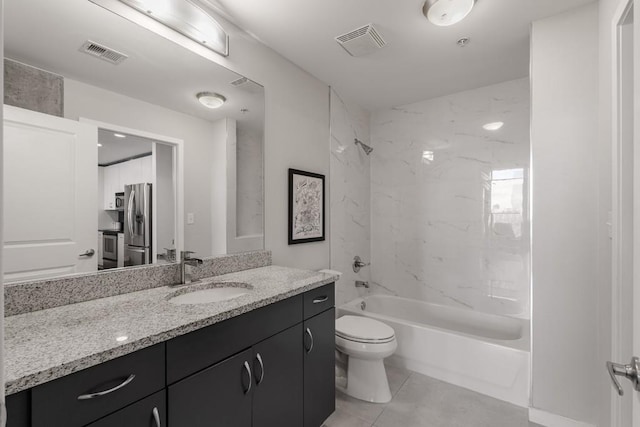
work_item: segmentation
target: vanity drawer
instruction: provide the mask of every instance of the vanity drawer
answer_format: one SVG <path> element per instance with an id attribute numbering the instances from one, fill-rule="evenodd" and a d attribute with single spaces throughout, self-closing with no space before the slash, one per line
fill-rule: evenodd
<path id="1" fill-rule="evenodd" d="M 104 363 L 36 387 L 32 391 L 32 427 L 64 426 L 68 427 L 83 426 L 164 388 L 165 384 L 165 345 L 162 343 Z"/>
<path id="2" fill-rule="evenodd" d="M 166 392 L 163 390 L 129 406 L 88 425 L 87 427 L 122 427 L 126 426 L 155 427 L 161 427 L 166 425 Z"/>
<path id="3" fill-rule="evenodd" d="M 167 342 L 167 383 L 171 384 L 233 355 L 302 321 L 302 295 L 298 295 L 252 311 L 247 313 L 173 339 Z"/>
<path id="4" fill-rule="evenodd" d="M 335 283 L 332 283 L 304 293 L 304 306 L 303 311 L 305 320 L 310 318 L 330 308 L 334 307 L 335 303 Z"/>

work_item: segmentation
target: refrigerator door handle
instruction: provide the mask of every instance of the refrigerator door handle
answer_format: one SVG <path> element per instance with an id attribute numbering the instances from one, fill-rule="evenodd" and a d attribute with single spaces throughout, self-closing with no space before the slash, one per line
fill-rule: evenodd
<path id="1" fill-rule="evenodd" d="M 128 224 L 130 239 L 132 239 L 134 235 L 133 232 L 133 203 L 135 195 L 135 191 L 132 187 L 129 197 L 128 210 L 127 214 L 128 216 Z"/>

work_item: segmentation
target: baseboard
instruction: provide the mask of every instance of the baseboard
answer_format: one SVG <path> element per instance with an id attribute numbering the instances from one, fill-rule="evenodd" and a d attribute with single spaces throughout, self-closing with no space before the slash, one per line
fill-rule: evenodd
<path id="1" fill-rule="evenodd" d="M 534 408 L 529 408 L 529 421 L 546 427 L 595 427 L 595 425 L 575 420 Z"/>

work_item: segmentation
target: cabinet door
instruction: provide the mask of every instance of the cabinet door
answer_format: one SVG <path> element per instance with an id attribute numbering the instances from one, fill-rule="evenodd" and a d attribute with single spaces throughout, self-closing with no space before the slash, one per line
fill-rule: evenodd
<path id="1" fill-rule="evenodd" d="M 119 167 L 120 172 L 119 181 L 119 187 L 122 189 L 119 191 L 124 191 L 124 187 L 127 185 L 133 184 L 133 168 L 131 165 L 131 161 L 120 163 L 116 165 Z"/>
<path id="2" fill-rule="evenodd" d="M 166 420 L 166 402 L 165 391 L 163 390 L 142 400 L 116 412 L 106 417 L 88 425 L 87 427 L 120 427 L 125 426 L 148 427 L 162 427 L 167 425 Z"/>
<path id="3" fill-rule="evenodd" d="M 301 427 L 303 418 L 303 349 L 299 342 L 302 335 L 302 324 L 298 324 L 254 346 L 253 372 L 255 389 L 253 399 L 253 427 Z"/>
<path id="4" fill-rule="evenodd" d="M 30 391 L 26 390 L 15 394 L 6 396 L 7 416 L 7 427 L 31 427 L 31 412 Z"/>
<path id="5" fill-rule="evenodd" d="M 335 309 L 333 308 L 304 321 L 304 427 L 319 427 L 335 411 Z"/>
<path id="6" fill-rule="evenodd" d="M 120 169 L 118 164 L 105 167 L 104 176 L 104 189 L 105 205 L 105 209 L 115 209 L 115 192 L 122 192 L 123 190 L 119 188 L 120 173 Z"/>
<path id="7" fill-rule="evenodd" d="M 208 427 L 212 426 L 231 427 L 251 427 L 252 417 L 252 406 L 253 384 L 251 369 L 252 350 L 248 349 L 222 362 L 189 377 L 170 386 L 168 400 L 169 422 L 170 427 Z"/>
<path id="8" fill-rule="evenodd" d="M 140 182 L 149 183 L 155 183 L 155 178 L 152 173 L 152 156 L 141 157 L 141 180 Z"/>

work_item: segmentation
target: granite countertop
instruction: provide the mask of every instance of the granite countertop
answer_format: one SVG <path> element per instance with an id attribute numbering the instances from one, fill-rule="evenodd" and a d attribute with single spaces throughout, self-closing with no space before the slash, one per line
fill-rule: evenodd
<path id="1" fill-rule="evenodd" d="M 252 286 L 253 290 L 247 294 L 231 300 L 199 305 L 179 305 L 169 302 L 166 297 L 185 287 L 161 287 L 28 313 L 7 317 L 5 321 L 5 372 L 7 394 L 12 394 L 190 332 L 287 298 L 335 281 L 339 277 L 329 274 L 276 266 L 268 266 L 204 279 L 190 286 L 201 287 L 210 282 L 242 282 Z"/>

